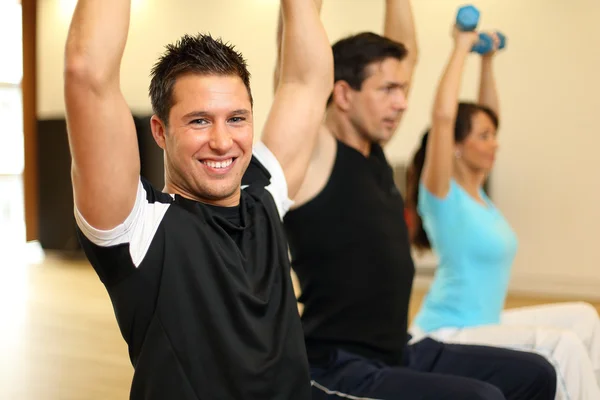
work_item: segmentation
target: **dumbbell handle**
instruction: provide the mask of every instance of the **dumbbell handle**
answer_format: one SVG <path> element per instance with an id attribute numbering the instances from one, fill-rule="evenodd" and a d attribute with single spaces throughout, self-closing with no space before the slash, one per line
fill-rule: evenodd
<path id="1" fill-rule="evenodd" d="M 492 37 L 485 33 L 479 33 L 479 41 L 473 47 L 471 51 L 479 54 L 484 55 L 490 52 L 493 48 L 493 41 Z M 504 48 L 506 44 L 506 37 L 502 33 L 498 32 L 497 33 L 500 41 L 498 49 L 500 50 Z"/>

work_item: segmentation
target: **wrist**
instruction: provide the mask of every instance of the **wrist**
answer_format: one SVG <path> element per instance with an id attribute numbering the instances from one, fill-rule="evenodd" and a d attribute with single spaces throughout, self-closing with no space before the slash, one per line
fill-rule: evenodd
<path id="1" fill-rule="evenodd" d="M 482 55 L 481 60 L 482 58 L 482 63 L 483 65 L 491 67 L 493 64 L 493 58 L 494 54 L 485 54 L 487 55 Z"/>
<path id="2" fill-rule="evenodd" d="M 458 42 L 460 43 L 454 43 L 453 54 L 458 55 L 465 56 L 465 57 L 469 54 L 471 50 L 471 46 L 468 44 Z"/>

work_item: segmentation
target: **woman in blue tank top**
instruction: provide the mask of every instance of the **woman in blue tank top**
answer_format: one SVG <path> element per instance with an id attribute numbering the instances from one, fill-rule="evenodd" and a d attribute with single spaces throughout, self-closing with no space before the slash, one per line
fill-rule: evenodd
<path id="1" fill-rule="evenodd" d="M 482 56 L 479 97 L 478 103 L 459 103 L 458 98 L 464 64 L 478 38 L 478 32 L 453 32 L 454 46 L 438 87 L 433 109 L 431 130 L 425 135 L 408 172 L 407 206 L 412 217 L 411 241 L 417 249 L 432 249 L 439 258 L 439 264 L 432 284 L 412 325 L 413 340 L 428 336 L 447 342 L 492 345 L 536 352 L 544 355 L 556 366 L 558 377 L 557 398 L 576 399 L 600 399 L 600 321 L 594 308 L 584 303 L 565 303 L 504 311 L 504 306 L 512 265 L 517 249 L 517 238 L 512 228 L 484 191 L 484 183 L 493 166 L 498 144 L 499 104 L 493 72 L 493 59 L 499 42 L 496 34 L 492 34 L 495 43 L 494 50 Z"/>

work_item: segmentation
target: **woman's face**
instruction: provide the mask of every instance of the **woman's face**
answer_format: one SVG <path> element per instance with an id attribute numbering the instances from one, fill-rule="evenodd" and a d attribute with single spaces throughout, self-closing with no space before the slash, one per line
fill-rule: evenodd
<path id="1" fill-rule="evenodd" d="M 493 167 L 498 146 L 496 135 L 496 128 L 491 118 L 484 111 L 479 111 L 472 116 L 471 126 L 471 130 L 465 139 L 460 143 L 456 145 L 457 155 L 460 161 L 464 163 L 471 169 L 478 172 L 489 172 Z"/>

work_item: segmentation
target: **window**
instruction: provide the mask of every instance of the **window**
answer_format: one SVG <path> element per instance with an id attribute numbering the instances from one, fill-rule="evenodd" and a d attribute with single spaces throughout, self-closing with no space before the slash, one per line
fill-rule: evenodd
<path id="1" fill-rule="evenodd" d="M 12 85 L 8 85 L 0 83 L 0 120 L 3 126 L 0 130 L 0 169 L 0 175 L 21 175 L 24 167 L 24 156 L 23 151 L 24 147 L 23 138 L 23 121 L 22 94 L 20 86 Z"/>
<path id="2" fill-rule="evenodd" d="M 22 16 L 21 5 L 18 0 L 0 0 L 0 48 L 2 48 L 2 62 L 0 62 L 0 120 L 2 124 L 0 131 L 0 239 L 7 248 L 16 243 L 25 243 L 24 201 L 22 176 L 24 164 L 23 112 L 21 82 L 23 74 L 22 33 Z"/>
<path id="3" fill-rule="evenodd" d="M 0 64 L 0 83 L 4 86 L 7 84 L 20 85 L 23 71 L 22 58 L 22 15 L 21 6 L 19 2 L 15 0 L 0 0 L 0 43 L 2 46 L 2 61 Z"/>

